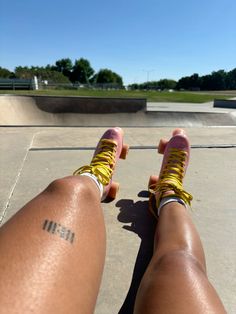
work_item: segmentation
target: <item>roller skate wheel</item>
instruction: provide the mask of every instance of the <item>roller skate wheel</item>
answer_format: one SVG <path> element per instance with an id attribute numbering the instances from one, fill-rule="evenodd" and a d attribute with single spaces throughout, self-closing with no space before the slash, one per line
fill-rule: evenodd
<path id="1" fill-rule="evenodd" d="M 117 194 L 119 190 L 119 183 L 115 182 L 112 182 L 110 189 L 108 193 L 107 197 L 111 199 L 115 199 Z"/>
<path id="2" fill-rule="evenodd" d="M 152 186 L 157 184 L 159 177 L 155 175 L 151 175 L 149 179 L 148 186 L 148 188 Z"/>
<path id="3" fill-rule="evenodd" d="M 118 158 L 122 159 L 126 159 L 127 153 L 128 155 L 129 147 L 127 144 L 123 144 L 122 150 L 120 154 L 120 157 Z"/>
<path id="4" fill-rule="evenodd" d="M 179 128 L 178 128 L 174 130 L 172 134 L 172 136 L 181 135 L 185 135 L 185 131 L 183 129 Z"/>
<path id="5" fill-rule="evenodd" d="M 161 139 L 158 146 L 158 153 L 160 154 L 164 154 L 165 149 L 167 144 L 168 144 L 168 140 L 164 139 Z"/>

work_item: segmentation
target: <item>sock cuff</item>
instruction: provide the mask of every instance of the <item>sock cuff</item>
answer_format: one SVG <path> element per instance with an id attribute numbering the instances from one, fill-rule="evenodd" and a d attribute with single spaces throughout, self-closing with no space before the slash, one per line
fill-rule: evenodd
<path id="1" fill-rule="evenodd" d="M 186 207 L 187 207 L 185 202 L 180 198 L 176 196 L 169 196 L 162 198 L 162 199 L 158 208 L 157 211 L 158 216 L 159 216 L 161 208 L 165 205 L 172 202 L 177 202 L 181 204 Z"/>
<path id="2" fill-rule="evenodd" d="M 103 187 L 102 183 L 100 183 L 96 176 L 90 173 L 86 172 L 79 174 L 82 176 L 86 176 L 92 179 L 95 183 L 100 191 L 100 195 L 102 199 L 103 193 Z"/>

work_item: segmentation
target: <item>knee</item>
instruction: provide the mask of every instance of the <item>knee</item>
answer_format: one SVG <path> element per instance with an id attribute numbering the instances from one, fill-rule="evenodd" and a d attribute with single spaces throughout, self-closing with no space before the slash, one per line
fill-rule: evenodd
<path id="1" fill-rule="evenodd" d="M 61 194 L 61 195 L 70 197 L 73 196 L 73 197 L 87 195 L 91 196 L 94 192 L 93 186 L 91 186 L 87 180 L 83 177 L 77 176 L 68 176 L 63 178 L 62 178 L 52 181 L 46 189 L 46 192 L 51 193 Z"/>
<path id="2" fill-rule="evenodd" d="M 165 272 L 176 272 L 183 273 L 191 271 L 189 272 L 200 272 L 205 274 L 205 267 L 200 263 L 196 257 L 189 252 L 187 251 L 179 250 L 175 250 L 177 251 L 170 252 L 165 254 L 158 259 L 154 264 L 154 268 L 157 270 L 161 270 Z"/>

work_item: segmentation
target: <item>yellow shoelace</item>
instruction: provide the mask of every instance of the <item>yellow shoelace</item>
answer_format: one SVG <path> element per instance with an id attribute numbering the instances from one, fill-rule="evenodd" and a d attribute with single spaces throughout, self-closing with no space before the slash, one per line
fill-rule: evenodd
<path id="1" fill-rule="evenodd" d="M 155 211 L 153 208 L 153 198 L 156 193 L 158 193 L 158 197 L 156 200 L 156 207 L 158 208 L 161 200 L 164 194 L 169 191 L 174 191 L 174 194 L 170 194 L 170 196 L 174 196 L 178 197 L 183 200 L 186 204 L 190 205 L 193 198 L 192 195 L 187 192 L 183 189 L 183 183 L 184 171 L 185 161 L 187 156 L 187 152 L 179 149 L 172 148 L 170 151 L 170 155 L 167 162 L 165 167 L 162 172 L 162 174 L 157 183 L 149 187 L 149 192 L 151 193 L 149 203 L 149 207 L 152 213 L 156 216 Z"/>
<path id="2" fill-rule="evenodd" d="M 90 165 L 83 166 L 76 170 L 73 174 L 74 175 L 79 175 L 86 172 L 95 175 L 101 184 L 105 185 L 103 186 L 108 185 L 111 179 L 114 169 L 115 163 L 115 159 L 117 147 L 117 143 L 115 141 L 107 139 L 102 139 L 100 142 L 98 149 L 99 151 L 93 158 L 90 164 Z"/>

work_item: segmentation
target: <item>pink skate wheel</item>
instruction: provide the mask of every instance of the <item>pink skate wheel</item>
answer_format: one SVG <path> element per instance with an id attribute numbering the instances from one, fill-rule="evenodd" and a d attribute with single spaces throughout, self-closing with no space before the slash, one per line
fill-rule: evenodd
<path id="1" fill-rule="evenodd" d="M 117 194 L 119 190 L 119 183 L 115 182 L 112 182 L 110 189 L 108 193 L 107 197 L 111 199 L 115 199 Z"/>
<path id="2" fill-rule="evenodd" d="M 127 144 L 123 144 L 122 150 L 120 154 L 120 157 L 118 158 L 122 159 L 126 159 L 127 153 L 128 155 L 129 147 Z"/>
<path id="3" fill-rule="evenodd" d="M 155 175 L 151 175 L 149 179 L 148 186 L 148 188 L 152 186 L 157 184 L 159 177 Z"/>
<path id="4" fill-rule="evenodd" d="M 167 144 L 168 144 L 168 140 L 164 139 L 160 139 L 160 141 L 158 147 L 158 153 L 160 154 L 164 154 L 165 149 Z"/>
<path id="5" fill-rule="evenodd" d="M 172 136 L 181 135 L 185 135 L 185 131 L 183 129 L 179 128 L 178 128 L 174 130 L 172 134 Z"/>

